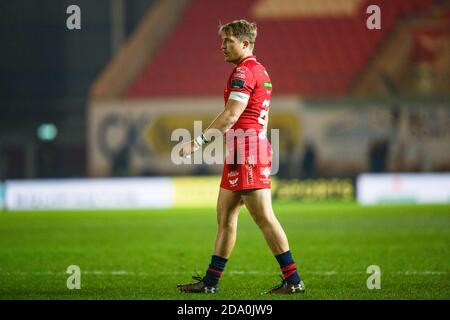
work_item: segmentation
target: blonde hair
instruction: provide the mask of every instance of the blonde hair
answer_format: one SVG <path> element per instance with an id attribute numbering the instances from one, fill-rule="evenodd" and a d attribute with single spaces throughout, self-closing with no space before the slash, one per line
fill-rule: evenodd
<path id="1" fill-rule="evenodd" d="M 223 33 L 228 36 L 234 36 L 241 41 L 248 40 L 250 44 L 250 48 L 253 49 L 255 42 L 257 34 L 257 28 L 256 23 L 250 22 L 246 20 L 242 19 L 241 20 L 237 20 L 224 24 L 219 24 L 219 34 Z"/>

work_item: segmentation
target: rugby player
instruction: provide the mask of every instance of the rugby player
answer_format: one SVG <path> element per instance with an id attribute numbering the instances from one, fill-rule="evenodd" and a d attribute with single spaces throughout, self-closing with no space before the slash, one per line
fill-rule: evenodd
<path id="1" fill-rule="evenodd" d="M 196 282 L 178 285 L 180 292 L 201 293 L 214 293 L 218 291 L 218 283 L 235 244 L 238 218 L 240 208 L 245 205 L 264 236 L 279 265 L 283 275 L 283 281 L 266 293 L 283 294 L 301 293 L 306 290 L 291 253 L 286 235 L 274 213 L 271 200 L 271 186 L 270 179 L 272 150 L 269 142 L 266 138 L 269 108 L 272 91 L 272 82 L 265 68 L 253 54 L 257 30 L 256 24 L 243 20 L 237 20 L 220 26 L 219 33 L 222 39 L 221 47 L 226 61 L 235 65 L 228 80 L 224 95 L 225 105 L 224 109 L 201 135 L 181 146 L 180 155 L 186 158 L 212 139 L 214 130 L 218 130 L 225 135 L 228 154 L 225 161 L 217 203 L 217 219 L 218 227 L 214 249 L 210 264 L 204 277 L 193 277 Z"/>

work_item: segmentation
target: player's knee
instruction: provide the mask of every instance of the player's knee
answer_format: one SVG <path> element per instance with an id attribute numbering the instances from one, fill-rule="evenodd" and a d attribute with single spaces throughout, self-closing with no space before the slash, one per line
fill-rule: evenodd
<path id="1" fill-rule="evenodd" d="M 224 231 L 235 231 L 237 228 L 237 221 L 234 219 L 223 219 L 218 221 L 218 228 Z"/>
<path id="2" fill-rule="evenodd" d="M 273 226 L 276 222 L 276 221 L 273 216 L 269 215 L 253 215 L 253 218 L 255 222 L 260 228 L 264 228 Z"/>

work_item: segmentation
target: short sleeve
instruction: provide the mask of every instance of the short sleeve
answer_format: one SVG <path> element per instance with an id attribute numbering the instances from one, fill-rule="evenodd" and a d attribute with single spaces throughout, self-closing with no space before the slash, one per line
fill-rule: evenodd
<path id="1" fill-rule="evenodd" d="M 240 67 L 237 67 L 232 75 L 230 79 L 230 94 L 229 99 L 236 100 L 245 103 L 247 103 L 256 86 L 256 82 L 254 76 L 252 72 L 249 68 L 244 66 Z"/>

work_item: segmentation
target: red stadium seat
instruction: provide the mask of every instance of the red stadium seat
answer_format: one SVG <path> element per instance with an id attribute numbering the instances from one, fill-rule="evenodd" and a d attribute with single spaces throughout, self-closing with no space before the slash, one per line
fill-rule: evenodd
<path id="1" fill-rule="evenodd" d="M 243 17 L 258 23 L 259 33 L 255 54 L 267 67 L 273 79 L 275 93 L 288 94 L 301 94 L 307 96 L 337 96 L 346 94 L 357 77 L 362 71 L 378 46 L 400 17 L 408 16 L 430 7 L 432 0 L 382 0 L 364 1 L 354 16 L 340 16 L 338 10 L 331 8 L 326 16 L 297 17 L 289 16 L 285 18 L 279 15 L 270 18 L 258 18 L 251 16 L 252 8 L 259 3 L 255 0 L 231 0 L 225 1 L 193 0 L 172 35 L 131 84 L 125 94 L 129 97 L 161 96 L 172 95 L 178 96 L 209 95 L 216 96 L 222 92 L 232 66 L 225 64 L 220 51 L 220 39 L 217 33 L 219 19 L 223 22 Z M 378 4 L 382 11 L 382 29 L 368 31 L 366 27 L 367 14 L 366 9 L 369 4 Z M 286 11 L 290 8 L 280 8 Z"/>

